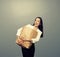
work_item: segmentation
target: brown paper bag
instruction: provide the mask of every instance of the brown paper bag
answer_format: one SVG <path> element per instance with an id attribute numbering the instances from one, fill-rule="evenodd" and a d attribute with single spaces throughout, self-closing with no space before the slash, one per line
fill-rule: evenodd
<path id="1" fill-rule="evenodd" d="M 29 27 L 24 26 L 21 31 L 20 38 L 21 39 L 24 41 L 21 45 L 21 42 L 20 45 L 26 48 L 28 48 L 33 44 L 30 42 L 32 38 L 36 38 L 37 34 L 37 33 L 38 32 L 33 29 Z"/>

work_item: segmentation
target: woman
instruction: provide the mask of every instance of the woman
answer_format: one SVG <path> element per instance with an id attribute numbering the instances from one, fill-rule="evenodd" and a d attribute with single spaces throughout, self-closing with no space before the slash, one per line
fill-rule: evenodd
<path id="1" fill-rule="evenodd" d="M 39 34 L 35 37 L 37 38 L 31 39 L 32 44 L 30 48 L 29 49 L 22 47 L 21 46 L 23 57 L 34 57 L 35 49 L 35 43 L 38 42 L 41 37 L 43 37 L 43 25 L 42 18 L 40 17 L 36 17 L 34 22 L 33 25 L 29 24 L 28 23 L 27 27 L 31 27 L 31 28 L 36 30 L 38 33 Z M 22 27 L 19 29 L 18 30 L 16 35 L 19 37 L 21 33 Z"/>

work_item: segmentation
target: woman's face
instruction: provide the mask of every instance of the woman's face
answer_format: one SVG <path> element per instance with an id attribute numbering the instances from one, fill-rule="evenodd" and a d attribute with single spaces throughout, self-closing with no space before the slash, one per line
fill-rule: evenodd
<path id="1" fill-rule="evenodd" d="M 34 24 L 37 28 L 40 24 L 40 19 L 38 18 L 37 17 L 34 23 Z"/>

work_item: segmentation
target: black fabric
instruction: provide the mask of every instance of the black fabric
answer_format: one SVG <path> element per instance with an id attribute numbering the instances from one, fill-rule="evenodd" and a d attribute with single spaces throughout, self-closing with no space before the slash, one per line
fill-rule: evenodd
<path id="1" fill-rule="evenodd" d="M 35 50 L 35 46 L 33 42 L 32 45 L 29 49 L 21 47 L 22 51 L 22 53 L 23 57 L 34 57 Z"/>

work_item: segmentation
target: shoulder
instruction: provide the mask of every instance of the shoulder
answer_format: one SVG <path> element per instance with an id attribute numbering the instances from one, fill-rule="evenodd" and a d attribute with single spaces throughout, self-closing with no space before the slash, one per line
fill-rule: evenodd
<path id="1" fill-rule="evenodd" d="M 27 27 L 34 27 L 30 24 L 26 24 L 28 25 L 24 25 Z"/>
<path id="2" fill-rule="evenodd" d="M 32 28 L 32 25 L 30 24 L 26 24 L 28 25 L 25 25 L 19 28 L 18 31 L 22 30 L 23 27 L 28 27 Z"/>
<path id="3" fill-rule="evenodd" d="M 27 24 L 26 26 L 33 26 L 31 24 Z"/>
<path id="4" fill-rule="evenodd" d="M 37 28 L 37 32 L 42 34 L 42 31 L 38 29 Z"/>
<path id="5" fill-rule="evenodd" d="M 21 31 L 22 29 L 22 27 L 17 30 L 17 31 Z"/>

